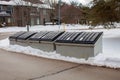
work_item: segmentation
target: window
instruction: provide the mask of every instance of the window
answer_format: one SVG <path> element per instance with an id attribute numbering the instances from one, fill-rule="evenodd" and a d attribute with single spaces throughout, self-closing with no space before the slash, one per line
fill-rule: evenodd
<path id="1" fill-rule="evenodd" d="M 8 23 L 11 23 L 11 18 L 8 18 Z"/>
<path id="2" fill-rule="evenodd" d="M 12 10 L 12 6 L 7 6 L 7 10 Z"/>
<path id="3" fill-rule="evenodd" d="M 46 10 L 44 8 L 43 13 L 43 15 L 46 15 Z"/>
<path id="4" fill-rule="evenodd" d="M 40 23 L 39 21 L 40 21 L 38 17 L 37 20 L 37 25 L 41 24 Z"/>
<path id="5" fill-rule="evenodd" d="M 7 10 L 7 6 L 2 6 L 2 10 Z"/>

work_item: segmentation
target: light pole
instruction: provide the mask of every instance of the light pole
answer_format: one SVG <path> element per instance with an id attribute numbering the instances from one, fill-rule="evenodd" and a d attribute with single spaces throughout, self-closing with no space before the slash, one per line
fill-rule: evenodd
<path id="1" fill-rule="evenodd" d="M 61 11 L 60 8 L 61 4 L 61 0 L 59 0 L 58 5 L 59 5 L 58 8 L 58 23 L 60 26 L 61 22 L 61 18 L 60 20 L 61 16 L 61 12 L 60 14 Z"/>

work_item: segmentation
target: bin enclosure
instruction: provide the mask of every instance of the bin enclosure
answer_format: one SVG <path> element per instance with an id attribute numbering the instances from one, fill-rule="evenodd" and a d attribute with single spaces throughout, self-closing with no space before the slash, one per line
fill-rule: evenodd
<path id="1" fill-rule="evenodd" d="M 56 51 L 56 53 L 58 53 L 64 56 L 74 57 L 79 58 L 83 58 L 88 59 L 89 57 L 93 57 L 97 55 L 98 53 L 102 53 L 102 34 L 104 33 L 100 32 L 63 32 L 57 31 L 59 32 L 51 31 L 43 31 L 39 32 L 19 32 L 15 34 L 14 35 L 9 37 L 11 45 L 12 44 L 16 44 L 24 46 L 31 46 L 31 47 L 39 49 L 44 51 L 51 52 Z"/>

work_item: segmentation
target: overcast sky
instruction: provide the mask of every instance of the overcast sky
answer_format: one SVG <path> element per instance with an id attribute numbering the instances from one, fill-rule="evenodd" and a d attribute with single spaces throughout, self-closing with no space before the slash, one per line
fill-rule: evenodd
<path id="1" fill-rule="evenodd" d="M 93 0 L 61 0 L 67 2 L 74 1 L 79 2 L 83 4 L 86 4 L 90 2 L 91 1 Z"/>

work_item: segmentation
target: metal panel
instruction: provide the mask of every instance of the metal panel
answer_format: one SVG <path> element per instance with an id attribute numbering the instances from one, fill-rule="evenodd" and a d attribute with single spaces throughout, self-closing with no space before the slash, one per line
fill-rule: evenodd
<path id="1" fill-rule="evenodd" d="M 85 42 L 86 42 L 86 41 L 90 36 L 92 33 L 90 32 L 89 31 L 82 41 Z"/>
<path id="2" fill-rule="evenodd" d="M 18 37 L 17 39 L 21 40 L 25 40 L 32 36 L 33 35 L 37 33 L 35 32 L 26 32 L 26 33 Z"/>
<path id="3" fill-rule="evenodd" d="M 90 38 L 87 38 L 86 42 L 89 42 L 91 38 L 96 34 L 94 33 L 90 33 L 92 34 L 88 37 Z"/>
<path id="4" fill-rule="evenodd" d="M 53 41 L 62 34 L 64 33 L 62 32 L 54 32 L 52 31 L 50 32 L 42 37 L 41 37 L 40 41 Z"/>
<path id="5" fill-rule="evenodd" d="M 95 44 L 95 43 L 102 34 L 102 32 L 82 32 L 74 41 L 74 43 L 83 44 Z"/>
<path id="6" fill-rule="evenodd" d="M 41 38 L 47 34 L 49 32 L 44 32 L 43 31 L 36 33 L 36 34 L 29 38 L 29 40 L 32 40 L 39 41 L 40 39 Z"/>
<path id="7" fill-rule="evenodd" d="M 87 32 L 83 32 L 73 41 L 76 43 L 82 43 L 88 33 Z"/>
<path id="8" fill-rule="evenodd" d="M 78 32 L 65 32 L 65 33 L 61 35 L 61 36 L 56 39 L 56 42 L 65 43 L 72 43 L 75 38 L 81 33 Z"/>
<path id="9" fill-rule="evenodd" d="M 94 42 L 99 35 L 101 33 L 95 33 L 95 34 L 90 40 L 90 42 Z"/>
<path id="10" fill-rule="evenodd" d="M 83 58 L 88 59 L 89 57 L 93 57 L 94 55 L 94 47 L 90 46 L 85 46 L 87 47 L 83 46 L 77 46 L 70 43 L 71 44 L 65 43 L 67 44 L 61 43 L 60 44 L 56 44 L 56 52 L 64 56 L 74 57 L 79 58 Z"/>
<path id="11" fill-rule="evenodd" d="M 47 43 L 49 42 L 44 43 L 46 42 L 43 42 L 39 43 L 30 43 L 30 45 L 31 47 L 39 49 L 44 51 L 51 52 L 55 51 L 55 47 L 53 43 Z"/>

